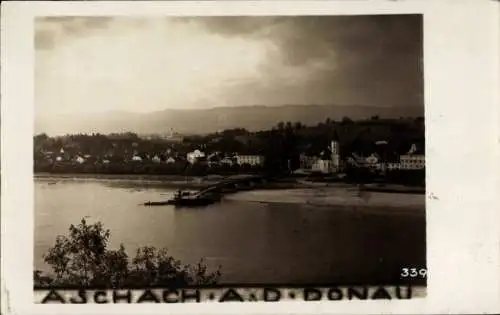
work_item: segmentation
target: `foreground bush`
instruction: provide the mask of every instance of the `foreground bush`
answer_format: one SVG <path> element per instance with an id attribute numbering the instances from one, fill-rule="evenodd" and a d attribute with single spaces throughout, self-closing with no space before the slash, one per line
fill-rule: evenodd
<path id="1" fill-rule="evenodd" d="M 207 267 L 201 259 L 197 265 L 184 265 L 178 260 L 169 255 L 166 249 L 157 250 L 153 247 L 142 247 L 137 249 L 135 257 L 130 260 L 122 244 L 118 250 L 111 250 L 107 248 L 110 235 L 110 231 L 104 229 L 101 223 L 89 224 L 83 218 L 78 226 L 70 225 L 68 236 L 58 236 L 55 244 L 44 256 L 44 261 L 51 266 L 53 274 L 47 276 L 37 269 L 34 273 L 34 287 L 96 287 L 119 288 L 153 286 L 174 287 L 180 287 L 192 285 L 203 286 L 217 283 L 220 276 L 220 268 L 213 272 L 209 272 Z"/>

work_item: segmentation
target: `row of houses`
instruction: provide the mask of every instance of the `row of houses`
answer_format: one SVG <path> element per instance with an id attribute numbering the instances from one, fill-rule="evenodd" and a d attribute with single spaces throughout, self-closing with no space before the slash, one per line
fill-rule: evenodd
<path id="1" fill-rule="evenodd" d="M 247 164 L 251 166 L 264 166 L 265 157 L 262 155 L 239 154 L 237 153 L 227 154 L 223 154 L 220 152 L 215 152 L 208 154 L 197 149 L 192 152 L 187 153 L 186 160 L 192 164 L 200 162 L 206 162 L 210 165 L 215 164 L 240 165 Z"/>
<path id="2" fill-rule="evenodd" d="M 42 159 L 48 162 L 72 162 L 78 164 L 82 164 L 90 162 L 100 162 L 106 164 L 118 160 L 126 162 L 141 162 L 147 160 L 160 163 L 161 162 L 173 163 L 177 159 L 161 154 L 154 155 L 144 154 L 140 154 L 136 151 L 134 151 L 130 154 L 120 157 L 107 153 L 98 156 L 89 154 L 85 154 L 77 151 L 67 150 L 61 148 L 58 152 L 44 151 L 40 151 L 35 159 Z"/>
<path id="3" fill-rule="evenodd" d="M 418 147 L 413 143 L 409 150 L 406 154 L 400 155 L 397 161 L 389 161 L 375 152 L 367 156 L 363 156 L 356 153 L 351 153 L 347 155 L 344 161 L 340 160 L 339 155 L 338 146 L 335 146 L 332 141 L 332 146 L 330 146 L 330 152 L 323 152 L 323 154 L 315 156 L 309 156 L 303 153 L 300 157 L 300 169 L 316 172 L 327 173 L 334 173 L 348 165 L 359 168 L 365 168 L 374 169 L 382 171 L 389 170 L 418 170 L 425 169 L 425 156 L 421 148 L 416 148 Z"/>
<path id="4" fill-rule="evenodd" d="M 384 170 L 414 170 L 425 169 L 425 155 L 417 154 L 409 154 L 401 155 L 398 162 L 388 162 L 383 160 L 378 154 L 374 153 L 367 157 L 352 156 L 348 158 L 348 163 L 354 166 L 359 167 L 364 167 L 373 169 Z"/>
<path id="5" fill-rule="evenodd" d="M 251 166 L 263 166 L 265 158 L 261 155 L 248 155 L 235 153 L 229 154 L 224 154 L 217 152 L 207 154 L 199 150 L 195 150 L 187 153 L 185 157 L 168 149 L 165 153 L 159 154 L 139 153 L 135 151 L 131 154 L 125 157 L 119 158 L 119 162 L 146 163 L 154 163 L 158 164 L 163 163 L 169 164 L 179 162 L 187 162 L 191 164 L 200 163 L 205 163 L 210 166 L 223 165 L 242 165 L 247 164 Z M 45 161 L 49 163 L 62 162 L 78 164 L 97 163 L 108 164 L 118 159 L 115 156 L 106 154 L 101 157 L 93 156 L 89 154 L 75 153 L 71 153 L 61 148 L 58 153 L 50 152 L 41 152 Z"/>
<path id="6" fill-rule="evenodd" d="M 212 166 L 223 165 L 237 165 L 264 166 L 265 156 L 258 154 L 251 154 L 212 152 L 205 153 L 202 146 L 198 149 L 184 154 L 167 149 L 162 153 L 140 153 L 135 150 L 120 157 L 115 156 L 112 152 L 108 152 L 98 157 L 78 152 L 68 152 L 62 147 L 58 153 L 48 152 L 42 152 L 46 161 L 51 162 L 69 162 L 78 164 L 93 163 L 109 164 L 115 161 L 121 162 L 144 163 L 167 163 L 186 162 L 191 164 L 202 163 Z M 399 155 L 397 159 L 389 159 L 380 152 L 374 152 L 367 156 L 355 153 L 344 154 L 342 160 L 338 137 L 334 137 L 330 144 L 321 154 L 315 155 L 300 154 L 300 169 L 325 173 L 334 173 L 339 171 L 347 165 L 382 170 L 416 170 L 425 168 L 425 156 L 422 149 L 413 144 L 405 154 Z"/>

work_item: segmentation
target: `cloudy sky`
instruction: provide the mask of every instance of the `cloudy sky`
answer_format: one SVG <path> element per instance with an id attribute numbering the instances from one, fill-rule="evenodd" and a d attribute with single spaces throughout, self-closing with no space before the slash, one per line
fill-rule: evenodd
<path id="1" fill-rule="evenodd" d="M 54 17 L 37 19 L 35 35 L 35 85 L 36 113 L 46 115 L 108 111 L 124 111 L 147 112 L 171 108 L 202 108 L 224 106 L 304 104 L 322 104 L 392 106 L 423 106 L 422 51 L 422 24 L 420 16 L 399 16 L 248 17 L 158 17 L 152 18 L 116 17 Z"/>

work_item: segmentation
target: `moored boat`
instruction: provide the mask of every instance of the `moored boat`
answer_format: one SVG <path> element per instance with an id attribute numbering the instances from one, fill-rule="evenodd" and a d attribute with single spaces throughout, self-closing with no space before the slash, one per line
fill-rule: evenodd
<path id="1" fill-rule="evenodd" d="M 156 206 L 171 205 L 183 207 L 193 207 L 204 206 L 215 203 L 220 200 L 221 196 L 216 192 L 212 192 L 204 194 L 204 195 L 188 193 L 180 191 L 178 191 L 174 198 L 166 201 L 157 201 L 159 202 L 150 201 L 143 204 L 146 206 Z"/>

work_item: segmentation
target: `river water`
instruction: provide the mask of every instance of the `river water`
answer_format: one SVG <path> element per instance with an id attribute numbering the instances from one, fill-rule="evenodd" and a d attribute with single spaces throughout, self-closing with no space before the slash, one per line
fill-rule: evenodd
<path id="1" fill-rule="evenodd" d="M 425 267 L 425 216 L 392 214 L 386 211 L 366 213 L 338 207 L 317 207 L 295 204 L 273 204 L 228 200 L 205 208 L 177 209 L 171 206 L 145 207 L 139 204 L 149 200 L 164 200 L 174 193 L 172 189 L 148 184 L 141 180 L 65 179 L 35 179 L 35 235 L 34 264 L 36 269 L 50 270 L 41 257 L 54 243 L 57 235 L 66 234 L 70 224 L 78 224 L 82 217 L 87 217 L 90 222 L 101 221 L 111 232 L 110 248 L 116 248 L 123 242 L 130 257 L 138 247 L 147 245 L 159 248 L 168 248 L 171 255 L 185 263 L 194 263 L 204 257 L 209 267 L 222 266 L 222 282 L 235 284 L 242 283 L 262 284 L 266 283 L 297 284 L 309 283 L 336 284 L 396 284 L 399 279 L 400 269 L 404 267 Z"/>

